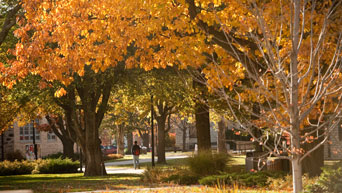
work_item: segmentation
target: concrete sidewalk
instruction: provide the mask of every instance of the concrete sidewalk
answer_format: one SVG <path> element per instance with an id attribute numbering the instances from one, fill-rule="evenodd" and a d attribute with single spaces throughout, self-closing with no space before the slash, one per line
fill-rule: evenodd
<path id="1" fill-rule="evenodd" d="M 146 170 L 144 169 L 134 169 L 133 167 L 131 168 L 117 168 L 109 167 L 111 168 L 106 167 L 106 170 L 107 174 L 141 174 Z"/>
<path id="2" fill-rule="evenodd" d="M 133 165 L 133 158 L 130 160 L 123 161 L 111 162 L 105 163 L 105 166 L 114 166 L 129 165 Z M 186 155 L 182 155 L 180 156 L 172 156 L 166 157 L 166 160 L 179 159 L 190 157 Z M 150 163 L 152 162 L 152 158 L 145 158 L 143 159 L 139 159 L 139 162 L 142 163 Z M 157 162 L 157 158 L 155 158 L 155 162 Z"/>
<path id="3" fill-rule="evenodd" d="M 133 166 L 133 160 L 126 160 L 124 161 L 111 162 L 105 163 L 105 165 L 107 174 L 141 174 L 146 170 L 144 169 L 134 169 Z M 182 155 L 180 156 L 172 156 L 166 157 L 166 160 L 179 159 L 190 157 L 186 155 Z M 152 158 L 145 158 L 138 161 L 141 163 L 150 163 L 152 162 Z M 114 167 L 117 166 L 124 166 L 122 165 L 127 165 L 127 167 Z M 155 162 L 157 162 L 157 158 L 156 157 Z M 85 171 L 85 168 L 83 168 L 83 171 Z"/>

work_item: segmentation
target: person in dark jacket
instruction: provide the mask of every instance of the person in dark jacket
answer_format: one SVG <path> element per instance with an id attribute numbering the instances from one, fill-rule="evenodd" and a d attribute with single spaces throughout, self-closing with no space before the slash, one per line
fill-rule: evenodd
<path id="1" fill-rule="evenodd" d="M 139 145 L 137 145 L 137 141 L 134 141 L 134 146 L 133 144 L 132 149 L 131 151 L 133 155 L 133 161 L 134 167 L 136 170 L 136 168 L 140 169 L 139 160 L 140 151 L 141 149 Z"/>

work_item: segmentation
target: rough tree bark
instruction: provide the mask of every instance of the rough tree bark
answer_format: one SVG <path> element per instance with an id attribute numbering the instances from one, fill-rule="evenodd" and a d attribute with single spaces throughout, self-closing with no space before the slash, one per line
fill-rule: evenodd
<path id="1" fill-rule="evenodd" d="M 133 140 L 133 136 L 132 132 L 128 132 L 127 135 L 127 145 L 128 151 L 127 152 L 128 154 L 132 154 L 131 150 L 132 148 Z"/>
<path id="2" fill-rule="evenodd" d="M 165 136 L 166 132 L 165 128 L 167 116 L 168 116 L 169 112 L 172 108 L 161 101 L 159 99 L 157 103 L 158 114 L 155 115 L 155 119 L 157 120 L 158 130 L 157 134 L 158 138 L 157 153 L 158 159 L 158 163 L 166 163 L 165 152 Z"/>
<path id="3" fill-rule="evenodd" d="M 63 146 L 63 157 L 67 157 L 72 159 L 75 160 L 74 147 L 75 142 L 75 138 L 73 138 L 74 134 L 71 134 L 72 130 L 67 128 L 63 121 L 63 120 L 62 116 L 58 116 L 56 122 L 52 120 L 52 118 L 48 115 L 47 114 L 46 118 L 51 128 L 56 135 L 61 141 Z M 56 126 L 57 124 L 58 128 Z"/>
<path id="4" fill-rule="evenodd" d="M 208 105 L 206 103 L 206 98 L 207 88 L 204 84 L 197 80 L 193 80 L 193 86 L 196 91 L 198 95 L 197 99 L 195 99 L 195 114 L 197 138 L 198 150 L 199 152 L 203 152 L 207 151 L 211 149 L 210 128 L 210 124 L 209 109 Z M 198 78 L 203 79 L 203 76 Z"/>
<path id="5" fill-rule="evenodd" d="M 21 3 L 18 3 L 13 9 L 9 10 L 6 16 L 6 18 L 1 29 L 0 34 L 0 47 L 5 40 L 10 30 L 16 23 L 16 18 L 17 14 L 21 8 Z"/>
<path id="6" fill-rule="evenodd" d="M 124 128 L 122 126 L 118 126 L 117 124 L 117 154 L 125 155 L 124 154 Z"/>
<path id="7" fill-rule="evenodd" d="M 182 123 L 183 127 L 181 128 L 182 132 L 182 151 L 185 152 L 186 150 L 186 140 L 187 132 L 187 128 L 184 123 L 183 125 Z M 185 122 L 185 120 L 180 120 L 183 122 Z"/>
<path id="8" fill-rule="evenodd" d="M 158 126 L 158 130 L 157 134 L 158 138 L 157 153 L 158 159 L 158 163 L 166 163 L 165 152 L 165 129 L 166 115 L 164 116 L 157 116 L 156 118 Z"/>
<path id="9" fill-rule="evenodd" d="M 228 154 L 227 153 L 226 142 L 226 132 L 227 126 L 226 121 L 224 117 L 221 117 L 221 119 L 218 123 L 218 133 L 217 137 L 218 141 L 217 149 L 218 153 Z"/>
<path id="10" fill-rule="evenodd" d="M 76 76 L 75 79 L 74 84 L 69 85 L 66 89 L 67 93 L 58 103 L 65 111 L 67 127 L 72 129 L 75 133 L 77 143 L 81 148 L 84 154 L 85 160 L 85 176 L 97 176 L 106 175 L 102 153 L 100 148 L 99 127 L 106 111 L 111 89 L 114 83 L 113 78 L 114 70 L 110 69 L 102 73 L 94 73 L 89 67 L 85 67 L 85 73 L 83 77 Z M 80 104 L 76 104 L 76 92 L 78 95 L 80 100 Z M 60 102 L 66 98 L 66 102 Z"/>
<path id="11" fill-rule="evenodd" d="M 300 128 L 299 103 L 298 105 L 299 99 L 299 94 L 298 71 L 298 49 L 300 30 L 300 10 L 301 4 L 300 0 L 295 0 L 293 4 L 294 6 L 294 13 L 292 38 L 292 47 L 290 69 L 291 78 L 290 79 L 290 123 L 291 131 L 293 132 L 292 136 L 291 147 L 295 152 L 300 149 Z M 292 161 L 293 189 L 294 192 L 297 193 L 301 192 L 303 190 L 302 183 L 302 166 L 300 162 L 301 157 L 300 153 L 294 153 L 292 156 Z"/>

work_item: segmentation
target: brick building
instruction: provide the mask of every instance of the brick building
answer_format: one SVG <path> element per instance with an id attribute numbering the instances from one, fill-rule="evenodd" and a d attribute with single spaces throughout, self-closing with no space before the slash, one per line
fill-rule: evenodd
<path id="1" fill-rule="evenodd" d="M 6 154 L 12 153 L 18 150 L 26 159 L 34 159 L 33 146 L 33 121 L 23 126 L 19 126 L 18 123 L 14 123 L 14 125 L 4 132 L 2 137 L 0 138 L 1 144 L 0 142 L 1 149 L 3 144 L 5 158 L 6 158 Z M 57 136 L 52 132 L 39 131 L 35 128 L 35 140 L 37 145 L 38 153 L 38 159 L 45 156 L 63 151 L 63 146 L 61 142 Z M 48 122 L 45 119 L 37 121 L 38 124 L 45 124 Z M 0 159 L 2 155 L 0 152 Z M 3 142 L 2 144 L 2 140 L 3 138 Z"/>

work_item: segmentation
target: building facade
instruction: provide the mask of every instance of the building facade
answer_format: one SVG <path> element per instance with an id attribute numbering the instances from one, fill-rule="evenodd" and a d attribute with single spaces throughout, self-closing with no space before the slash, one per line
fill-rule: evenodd
<path id="1" fill-rule="evenodd" d="M 1 148 L 3 148 L 5 159 L 8 154 L 12 154 L 14 152 L 19 151 L 23 157 L 30 160 L 34 159 L 34 152 L 33 137 L 35 133 L 35 144 L 37 144 L 37 150 L 38 158 L 44 157 L 50 154 L 58 153 L 63 151 L 63 147 L 62 143 L 56 135 L 52 132 L 43 131 L 39 131 L 34 127 L 35 123 L 31 122 L 23 126 L 19 126 L 18 123 L 14 123 L 13 126 L 4 132 L 0 139 L 1 143 Z M 47 121 L 43 119 L 43 120 L 36 121 L 36 124 L 47 124 Z M 0 153 L 0 157 L 2 158 L 2 153 Z"/>

